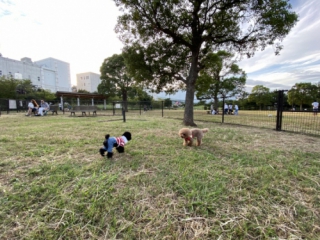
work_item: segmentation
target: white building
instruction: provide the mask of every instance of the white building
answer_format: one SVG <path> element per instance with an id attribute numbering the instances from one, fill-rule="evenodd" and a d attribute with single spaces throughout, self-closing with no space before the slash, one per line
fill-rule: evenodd
<path id="1" fill-rule="evenodd" d="M 78 91 L 81 90 L 85 90 L 91 93 L 97 91 L 98 91 L 98 85 L 101 83 L 100 74 L 98 74 L 90 72 L 85 72 L 87 73 L 81 73 L 76 75 L 77 77 L 77 87 Z"/>
<path id="2" fill-rule="evenodd" d="M 26 79 L 31 80 L 32 84 L 40 88 L 48 90 L 52 92 L 61 91 L 71 91 L 70 64 L 53 58 L 48 58 L 41 60 L 33 62 L 31 59 L 26 57 L 21 59 L 21 61 L 16 60 L 3 57 L 0 53 L 0 76 L 12 77 L 16 79 Z"/>

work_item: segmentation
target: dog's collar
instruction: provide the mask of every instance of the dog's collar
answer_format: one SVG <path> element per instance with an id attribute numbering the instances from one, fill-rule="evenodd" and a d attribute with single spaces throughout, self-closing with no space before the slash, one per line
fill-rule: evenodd
<path id="1" fill-rule="evenodd" d="M 192 135 L 188 137 L 187 136 L 186 140 L 189 141 L 192 139 Z"/>

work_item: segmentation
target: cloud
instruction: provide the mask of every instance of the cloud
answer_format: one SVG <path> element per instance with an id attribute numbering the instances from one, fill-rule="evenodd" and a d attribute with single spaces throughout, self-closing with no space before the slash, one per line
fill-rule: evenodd
<path id="1" fill-rule="evenodd" d="M 0 0 L 0 18 L 3 17 L 4 17 L 8 16 L 12 14 L 12 11 L 10 9 L 12 5 L 13 7 L 13 3 L 11 1 L 7 0 Z"/>
<path id="2" fill-rule="evenodd" d="M 274 56 L 272 47 L 268 47 L 265 51 L 256 53 L 254 57 L 250 59 L 244 59 L 239 64 L 242 69 L 246 71 L 251 84 L 257 82 L 263 83 L 264 86 L 275 89 L 279 87 L 289 87 L 299 82 L 318 82 L 320 78 L 320 36 L 318 32 L 320 28 L 320 16 L 317 12 L 320 7 L 320 1 L 316 0 L 300 0 L 296 1 L 290 1 L 293 7 L 293 10 L 299 15 L 299 21 L 289 34 L 283 41 L 284 49 L 281 51 L 280 56 Z"/>

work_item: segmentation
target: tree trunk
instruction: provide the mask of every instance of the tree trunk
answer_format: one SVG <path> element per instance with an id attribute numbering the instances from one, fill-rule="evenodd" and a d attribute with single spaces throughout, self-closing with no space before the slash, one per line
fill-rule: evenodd
<path id="1" fill-rule="evenodd" d="M 193 53 L 192 61 L 189 73 L 189 76 L 187 77 L 186 92 L 185 104 L 184 119 L 183 121 L 184 125 L 189 126 L 197 126 L 194 122 L 194 113 L 193 109 L 194 103 L 195 89 L 195 85 L 198 75 L 197 65 L 198 61 L 198 53 Z"/>
<path id="2" fill-rule="evenodd" d="M 217 111 L 219 107 L 219 104 L 218 97 L 216 94 L 214 97 L 214 109 Z"/>
<path id="3" fill-rule="evenodd" d="M 128 91 L 124 90 L 122 92 L 123 105 L 123 109 L 124 107 L 125 112 L 128 112 L 127 101 L 127 92 Z"/>
<path id="4" fill-rule="evenodd" d="M 187 86 L 185 102 L 184 120 L 183 121 L 184 125 L 189 126 L 196 126 L 196 124 L 194 122 L 193 102 L 194 98 L 195 90 L 195 85 L 191 83 L 190 82 Z"/>

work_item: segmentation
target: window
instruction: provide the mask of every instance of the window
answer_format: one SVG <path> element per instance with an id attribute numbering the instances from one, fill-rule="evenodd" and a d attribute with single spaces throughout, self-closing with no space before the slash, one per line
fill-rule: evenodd
<path id="1" fill-rule="evenodd" d="M 2 76 L 2 70 L 0 70 L 0 76 Z"/>
<path id="2" fill-rule="evenodd" d="M 86 76 L 86 79 L 89 79 L 89 76 Z"/>
<path id="3" fill-rule="evenodd" d="M 40 77 L 38 77 L 38 81 L 40 81 Z"/>

